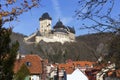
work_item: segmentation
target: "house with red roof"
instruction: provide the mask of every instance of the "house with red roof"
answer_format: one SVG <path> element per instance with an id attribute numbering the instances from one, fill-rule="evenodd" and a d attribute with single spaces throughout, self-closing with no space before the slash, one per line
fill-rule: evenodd
<path id="1" fill-rule="evenodd" d="M 43 72 L 44 68 L 44 62 L 45 62 L 40 56 L 36 55 L 32 54 L 34 55 L 27 55 L 23 57 L 18 58 L 15 62 L 14 65 L 14 69 L 13 70 L 15 74 L 16 74 L 23 64 L 25 64 L 27 67 L 30 73 L 29 78 L 31 80 L 40 80 L 44 78 L 44 70 Z"/>
<path id="2" fill-rule="evenodd" d="M 22 65 L 25 64 L 27 67 L 30 73 L 30 75 L 28 77 L 31 80 L 46 80 L 47 79 L 49 80 L 49 79 L 52 79 L 55 80 L 55 79 L 58 79 L 58 80 L 63 80 L 63 79 L 65 80 L 68 79 L 68 80 L 71 80 L 72 79 L 72 80 L 76 80 L 76 78 L 81 78 L 81 77 L 84 77 L 85 80 L 104 80 L 104 75 L 106 75 L 107 73 L 108 77 L 105 77 L 105 80 L 107 80 L 108 78 L 110 78 L 109 76 L 111 76 L 115 71 L 117 78 L 120 78 L 120 74 L 119 74 L 120 73 L 120 70 L 116 70 L 114 68 L 115 65 L 113 64 L 107 66 L 107 68 L 103 68 L 104 65 L 101 66 L 98 66 L 96 65 L 95 67 L 94 64 L 96 64 L 95 62 L 91 62 L 91 61 L 69 61 L 65 63 L 61 63 L 61 64 L 50 64 L 50 63 L 48 63 L 48 60 L 44 60 L 44 59 L 42 59 L 40 56 L 34 54 L 25 55 L 20 57 L 20 56 L 17 56 L 17 58 L 14 64 L 14 69 L 13 70 L 14 72 L 16 74 L 20 69 Z M 103 74 L 101 75 L 102 72 Z M 105 72 L 106 74 L 104 74 Z M 111 69 L 109 70 L 109 69 Z M 104 72 L 104 73 L 103 73 Z M 82 76 L 81 76 L 82 75 Z M 76 76 L 76 77 L 75 76 Z M 81 80 L 81 79 L 80 79 Z M 119 80 L 119 79 L 118 79 Z"/>
<path id="3" fill-rule="evenodd" d="M 53 64 L 52 66 L 50 65 L 48 66 L 47 71 L 49 75 L 48 77 L 52 78 L 50 79 L 55 79 L 56 77 L 60 79 L 58 80 L 64 80 L 62 79 L 66 80 L 64 79 L 67 78 L 67 75 L 71 75 L 72 73 L 78 74 L 80 73 L 80 74 L 84 75 L 85 78 L 87 76 L 85 72 L 87 70 L 92 69 L 94 64 L 95 64 L 95 62 L 85 61 L 69 61 L 69 62 L 58 64 Z M 76 73 L 76 71 L 74 70 L 78 69 L 81 71 L 78 71 L 78 73 Z"/>
<path id="4" fill-rule="evenodd" d="M 66 74 L 71 74 L 74 70 L 78 68 L 84 73 L 85 73 L 85 71 L 90 69 L 94 67 L 92 66 L 96 63 L 95 62 L 87 61 L 71 61 L 63 64 L 59 64 L 59 66 L 58 64 L 59 70 L 64 70 L 68 73 Z"/>

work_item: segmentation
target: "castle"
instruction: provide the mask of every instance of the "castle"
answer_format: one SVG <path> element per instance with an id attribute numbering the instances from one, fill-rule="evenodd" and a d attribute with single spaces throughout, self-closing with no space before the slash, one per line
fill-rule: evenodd
<path id="1" fill-rule="evenodd" d="M 72 28 L 68 26 L 65 26 L 59 19 L 58 21 L 55 25 L 54 27 L 53 25 L 53 30 L 51 26 L 52 20 L 52 19 L 49 15 L 48 13 L 44 13 L 39 19 L 40 23 L 40 27 L 38 31 L 29 36 L 24 38 L 24 41 L 27 43 L 39 43 L 40 41 L 51 42 L 58 42 L 62 43 L 67 42 L 74 42 L 75 40 L 75 32 L 74 28 Z"/>

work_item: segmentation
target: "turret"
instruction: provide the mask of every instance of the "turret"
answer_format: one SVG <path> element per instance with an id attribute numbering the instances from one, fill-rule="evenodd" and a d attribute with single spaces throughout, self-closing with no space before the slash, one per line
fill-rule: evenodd
<path id="1" fill-rule="evenodd" d="M 50 17 L 48 13 L 44 13 L 39 19 L 40 23 L 40 31 L 41 35 L 43 35 L 48 34 L 51 30 L 51 22 L 52 18 Z"/>
<path id="2" fill-rule="evenodd" d="M 62 22 L 62 21 L 59 20 L 53 28 L 55 29 L 58 28 L 65 28 L 65 27 Z"/>

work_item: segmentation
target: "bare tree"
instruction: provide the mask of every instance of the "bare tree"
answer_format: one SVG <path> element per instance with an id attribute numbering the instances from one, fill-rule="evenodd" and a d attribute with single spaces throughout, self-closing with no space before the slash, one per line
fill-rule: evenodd
<path id="1" fill-rule="evenodd" d="M 23 14 L 21 13 L 26 12 L 34 7 L 37 7 L 39 4 L 40 0 L 0 0 L 0 19 L 2 19 L 3 23 L 10 21 L 12 21 L 16 19 L 18 15 Z"/>
<path id="2" fill-rule="evenodd" d="M 109 49 L 108 56 L 107 55 L 106 60 L 108 57 L 108 61 L 107 59 L 106 62 L 111 61 L 111 62 L 116 64 L 116 69 L 120 69 L 119 61 L 120 59 L 120 44 L 119 46 L 120 42 L 120 38 L 119 40 L 120 34 L 120 12 L 116 12 L 120 10 L 120 7 L 117 5 L 120 5 L 119 0 L 79 0 L 78 3 L 78 9 L 75 11 L 77 19 L 80 20 L 84 21 L 83 22 L 82 27 L 81 25 L 80 29 L 91 29 L 95 30 L 99 32 L 116 32 L 117 34 L 116 36 L 115 33 L 113 39 L 111 39 L 109 46 L 109 47 L 108 51 Z"/>
<path id="3" fill-rule="evenodd" d="M 120 31 L 120 11 L 119 13 L 115 13 L 115 10 L 119 10 L 119 7 L 116 6 L 119 4 L 119 0 L 79 0 L 78 5 L 79 8 L 75 11 L 77 19 L 80 19 L 85 21 L 86 20 L 90 22 L 88 23 L 92 23 L 88 25 L 85 23 L 83 23 L 81 29 L 93 29 L 101 32 L 106 31 L 112 31 L 112 32 L 116 31 Z"/>

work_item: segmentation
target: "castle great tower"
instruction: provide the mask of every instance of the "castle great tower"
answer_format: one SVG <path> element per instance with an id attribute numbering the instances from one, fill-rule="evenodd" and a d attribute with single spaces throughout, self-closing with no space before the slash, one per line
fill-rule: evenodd
<path id="1" fill-rule="evenodd" d="M 51 31 L 51 23 L 52 19 L 49 15 L 48 13 L 44 13 L 39 19 L 40 23 L 40 31 L 41 35 L 45 35 L 50 33 Z"/>

